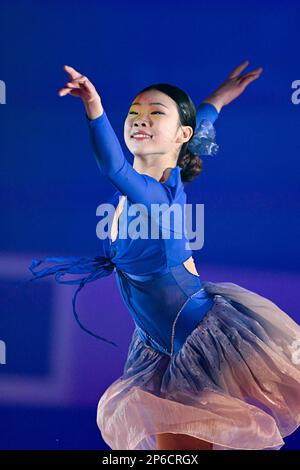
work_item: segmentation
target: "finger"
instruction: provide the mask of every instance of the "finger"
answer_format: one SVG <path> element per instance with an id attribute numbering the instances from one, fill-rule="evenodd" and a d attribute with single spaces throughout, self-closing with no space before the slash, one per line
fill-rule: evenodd
<path id="1" fill-rule="evenodd" d="M 80 89 L 80 84 L 73 84 L 72 82 L 68 82 L 65 86 L 58 91 L 59 96 L 65 96 L 68 92 L 69 89 L 69 92 L 74 90 L 76 89 Z"/>
<path id="2" fill-rule="evenodd" d="M 73 96 L 78 96 L 80 97 L 82 93 L 81 90 L 77 89 L 64 88 L 64 89 L 59 90 L 58 94 L 60 95 L 58 96 L 67 96 L 65 95 L 69 94 Z"/>
<path id="3" fill-rule="evenodd" d="M 242 80 L 240 84 L 243 88 L 243 89 L 250 83 L 260 77 L 258 76 L 260 75 L 254 75 L 256 76 L 252 76 Z"/>
<path id="4" fill-rule="evenodd" d="M 245 74 L 240 77 L 239 76 L 239 80 L 244 80 L 242 79 L 254 76 L 260 76 L 260 75 L 262 71 L 262 67 L 261 70 L 257 69 L 257 71 L 250 72 Z"/>
<path id="5" fill-rule="evenodd" d="M 72 89 L 69 94 L 73 96 L 82 97 L 82 91 L 79 89 Z"/>
<path id="6" fill-rule="evenodd" d="M 67 65 L 64 65 L 64 69 L 70 76 L 70 78 L 75 79 L 83 75 L 80 73 L 72 67 Z"/>
<path id="7" fill-rule="evenodd" d="M 80 91 L 82 90 L 73 88 L 65 87 L 58 90 L 58 95 L 60 96 L 64 96 L 70 93 L 77 91 L 82 92 Z"/>
<path id="8" fill-rule="evenodd" d="M 81 77 L 77 79 L 72 80 L 74 81 L 72 82 L 68 82 L 63 88 L 59 90 L 58 94 L 61 96 L 64 96 L 71 91 L 80 90 L 84 88 L 86 90 L 92 93 L 93 89 L 92 85 L 86 77 Z"/>
<path id="9" fill-rule="evenodd" d="M 61 91 L 70 89 L 74 90 L 75 89 L 81 89 L 82 87 L 86 87 L 86 81 L 84 81 L 88 79 L 81 77 L 77 79 L 75 79 L 71 82 L 68 82 L 61 90 Z"/>
<path id="10" fill-rule="evenodd" d="M 86 76 L 80 75 L 79 77 L 72 80 L 72 83 L 86 83 L 88 82 L 88 78 Z"/>
<path id="11" fill-rule="evenodd" d="M 263 70 L 262 66 L 261 68 L 260 66 L 259 68 L 252 71 L 245 73 L 247 74 L 242 75 L 242 77 L 254 74 L 260 74 Z"/>
<path id="12" fill-rule="evenodd" d="M 238 76 L 244 68 L 245 68 L 249 65 L 249 61 L 247 60 L 246 60 L 244 62 L 239 65 L 235 68 L 233 70 L 228 77 L 229 78 L 234 78 Z"/>
<path id="13" fill-rule="evenodd" d="M 80 88 L 87 85 L 87 79 L 81 78 L 77 78 L 79 79 L 75 79 L 71 82 L 67 82 L 65 86 L 65 88 Z"/>
<path id="14" fill-rule="evenodd" d="M 74 80 L 73 82 L 77 83 L 81 86 L 80 87 L 90 92 L 92 92 L 94 91 L 94 87 L 92 83 L 91 83 L 87 77 L 84 76 Z"/>
<path id="15" fill-rule="evenodd" d="M 80 83 L 76 82 L 68 82 L 65 86 L 65 88 L 80 88 Z"/>
<path id="16" fill-rule="evenodd" d="M 59 90 L 58 93 L 59 96 L 64 96 L 72 91 L 72 89 L 70 88 L 63 88 Z"/>
<path id="17" fill-rule="evenodd" d="M 255 73 L 261 73 L 263 71 L 263 67 L 260 67 L 256 69 L 252 72 Z"/>

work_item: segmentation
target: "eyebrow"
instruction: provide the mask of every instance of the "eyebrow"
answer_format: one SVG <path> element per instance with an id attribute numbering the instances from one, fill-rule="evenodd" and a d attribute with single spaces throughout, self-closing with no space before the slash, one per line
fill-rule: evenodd
<path id="1" fill-rule="evenodd" d="M 157 102 L 148 103 L 151 105 L 160 105 L 168 109 L 167 106 L 161 103 Z M 136 105 L 141 105 L 141 103 L 137 102 L 135 102 L 131 104 L 133 105 L 131 106 Z"/>

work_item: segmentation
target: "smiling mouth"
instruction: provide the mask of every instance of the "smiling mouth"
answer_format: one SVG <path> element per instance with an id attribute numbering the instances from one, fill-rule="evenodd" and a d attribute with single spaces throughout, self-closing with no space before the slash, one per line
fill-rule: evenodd
<path id="1" fill-rule="evenodd" d="M 138 141 L 141 140 L 151 140 L 152 138 L 152 136 L 139 134 L 140 135 L 135 135 L 131 136 L 131 138 Z"/>

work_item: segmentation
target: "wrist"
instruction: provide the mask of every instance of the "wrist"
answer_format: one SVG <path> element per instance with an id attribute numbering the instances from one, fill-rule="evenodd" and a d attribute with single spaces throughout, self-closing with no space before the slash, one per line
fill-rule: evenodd
<path id="1" fill-rule="evenodd" d="M 217 109 L 218 113 L 219 113 L 224 105 L 224 103 L 221 97 L 215 94 L 213 94 L 209 96 L 204 100 L 201 102 L 206 102 L 212 104 Z"/>
<path id="2" fill-rule="evenodd" d="M 103 114 L 104 110 L 102 105 L 100 96 L 99 95 L 95 97 L 94 97 L 88 101 L 83 102 L 85 107 L 86 113 L 89 119 L 95 119 Z"/>

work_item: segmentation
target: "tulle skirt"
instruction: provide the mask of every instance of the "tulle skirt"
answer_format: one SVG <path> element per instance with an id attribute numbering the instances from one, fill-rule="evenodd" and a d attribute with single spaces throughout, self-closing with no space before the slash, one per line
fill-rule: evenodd
<path id="1" fill-rule="evenodd" d="M 97 423 L 104 440 L 112 450 L 158 450 L 157 435 L 161 433 L 175 433 L 184 434 L 212 443 L 213 450 L 279 450 L 284 444 L 283 438 L 293 432 L 300 424 L 300 326 L 289 316 L 270 300 L 231 282 L 203 282 L 205 290 L 214 296 L 214 304 L 188 337 L 179 351 L 171 357 L 163 354 L 147 345 L 140 339 L 137 329 L 134 330 L 122 376 L 110 385 L 100 399 L 98 406 Z"/>

